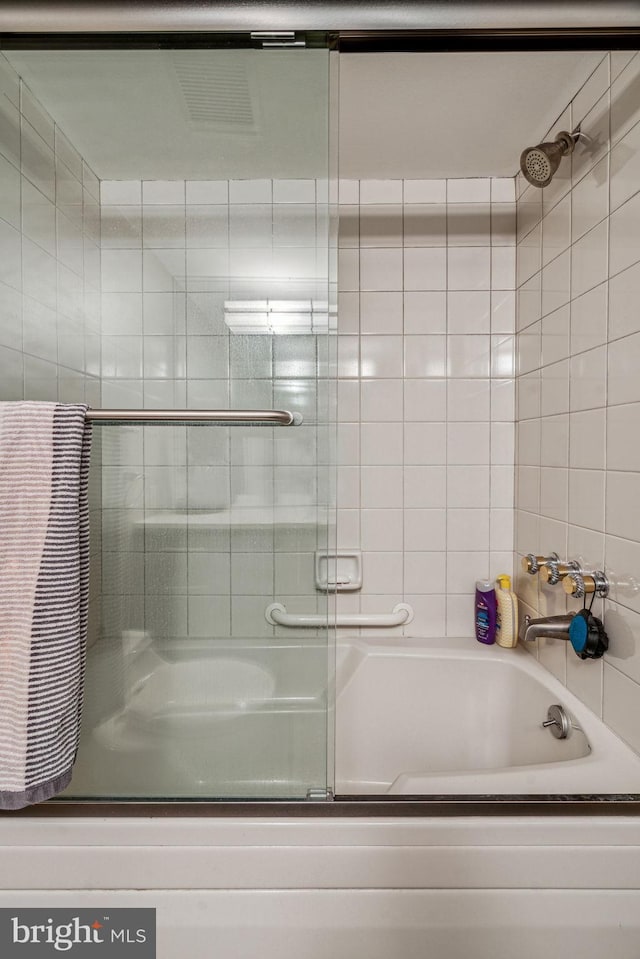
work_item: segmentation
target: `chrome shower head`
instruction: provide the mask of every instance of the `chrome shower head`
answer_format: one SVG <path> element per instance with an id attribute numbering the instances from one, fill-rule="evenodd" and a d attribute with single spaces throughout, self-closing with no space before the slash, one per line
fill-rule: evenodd
<path id="1" fill-rule="evenodd" d="M 572 153 L 579 134 L 577 131 L 573 133 L 563 131 L 558 134 L 553 142 L 548 142 L 526 148 L 522 153 L 520 159 L 520 168 L 527 181 L 534 186 L 541 188 L 546 187 L 551 181 L 560 164 L 562 157 Z"/>

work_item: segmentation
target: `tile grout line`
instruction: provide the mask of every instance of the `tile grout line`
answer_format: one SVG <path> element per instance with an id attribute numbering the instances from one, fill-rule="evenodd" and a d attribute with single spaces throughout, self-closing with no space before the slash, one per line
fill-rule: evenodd
<path id="1" fill-rule="evenodd" d="M 609 52 L 608 56 L 609 66 L 608 107 L 608 163 L 607 167 L 608 187 L 607 247 L 606 251 L 607 269 L 607 285 L 605 330 L 606 334 L 605 345 L 605 401 L 603 449 L 604 463 L 602 518 L 602 570 L 607 571 L 607 494 L 609 483 L 608 468 L 609 464 L 608 451 L 609 421 L 609 348 L 610 326 L 610 283 L 611 261 L 611 218 L 613 213 L 611 200 L 613 171 L 611 162 L 612 144 L 611 75 L 611 56 Z M 600 666 L 600 688 L 599 715 L 604 718 L 605 710 L 605 690 L 604 686 L 605 660 L 603 656 Z M 602 617 L 606 627 L 606 620 L 607 602 L 603 600 L 601 604 L 603 613 Z"/>
<path id="2" fill-rule="evenodd" d="M 402 309 L 402 396 L 402 439 L 401 443 L 402 479 L 401 507 L 402 513 L 401 545 L 402 557 L 402 588 L 401 592 L 402 602 L 406 602 L 406 574 L 407 564 L 405 544 L 405 476 L 406 445 L 405 440 L 406 412 L 406 377 L 405 358 L 406 354 L 405 343 L 405 318 L 404 314 L 405 304 L 405 238 L 406 212 L 405 182 L 404 178 L 401 182 L 401 276 L 400 280 L 402 291 L 401 295 Z M 403 636 L 408 635 L 406 627 L 402 626 L 399 631 Z"/>

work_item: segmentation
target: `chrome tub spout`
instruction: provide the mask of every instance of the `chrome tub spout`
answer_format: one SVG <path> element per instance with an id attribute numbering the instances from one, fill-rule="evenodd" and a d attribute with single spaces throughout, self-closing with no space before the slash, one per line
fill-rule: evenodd
<path id="1" fill-rule="evenodd" d="M 529 615 L 525 615 L 522 621 L 519 636 L 520 640 L 525 642 L 532 641 L 540 637 L 545 637 L 569 641 L 569 627 L 575 614 L 571 612 L 566 614 L 558 615 L 536 619 L 532 619 Z"/>

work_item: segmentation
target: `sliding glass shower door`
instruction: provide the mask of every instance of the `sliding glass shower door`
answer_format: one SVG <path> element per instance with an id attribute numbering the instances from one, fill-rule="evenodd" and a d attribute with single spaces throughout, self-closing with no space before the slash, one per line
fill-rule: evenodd
<path id="1" fill-rule="evenodd" d="M 93 422 L 92 623 L 87 665 L 82 741 L 68 797 L 130 799 L 242 799 L 323 797 L 332 787 L 330 684 L 332 645 L 328 623 L 330 596 L 316 580 L 333 543 L 335 285 L 330 114 L 330 55 L 321 38 L 245 39 L 233 46 L 224 38 L 206 48 L 125 48 L 7 49 L 8 68 L 20 77 L 30 110 L 22 119 L 28 150 L 22 152 L 25 203 L 55 219 L 55 308 L 71 362 L 92 363 L 92 405 L 113 412 Z M 290 613 L 316 614 L 316 628 L 275 625 L 273 603 Z M 140 411 L 173 410 L 172 416 L 148 421 Z M 83 398 L 61 373 L 67 400 Z M 194 410 L 219 411 L 220 415 L 196 421 Z M 247 411 L 230 424 L 223 414 L 229 410 Z M 53 132 L 50 144 L 41 134 L 45 117 Z M 90 215 L 95 239 L 83 241 Z M 269 416 L 270 411 L 290 411 L 293 418 Z M 50 168 L 53 190 L 42 178 Z"/>

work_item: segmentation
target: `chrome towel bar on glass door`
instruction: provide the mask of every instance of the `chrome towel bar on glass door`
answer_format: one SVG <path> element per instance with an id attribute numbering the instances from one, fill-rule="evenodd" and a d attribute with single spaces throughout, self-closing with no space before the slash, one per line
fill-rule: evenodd
<path id="1" fill-rule="evenodd" d="M 385 614 L 339 614 L 335 616 L 328 614 L 288 614 L 285 606 L 279 603 L 272 603 L 265 611 L 265 618 L 270 624 L 294 628 L 316 628 L 329 626 L 341 628 L 346 627 L 376 627 L 387 628 L 409 624 L 413 619 L 414 613 L 411 605 L 402 603 L 395 606 L 391 613 Z"/>
<path id="2" fill-rule="evenodd" d="M 296 426 L 301 424 L 303 419 L 301 414 L 280 410 L 252 410 L 248 409 L 224 410 L 200 410 L 118 409 L 87 409 L 86 419 L 92 422 L 125 422 L 150 424 L 179 423 L 217 423 L 222 425 L 245 424 Z"/>

